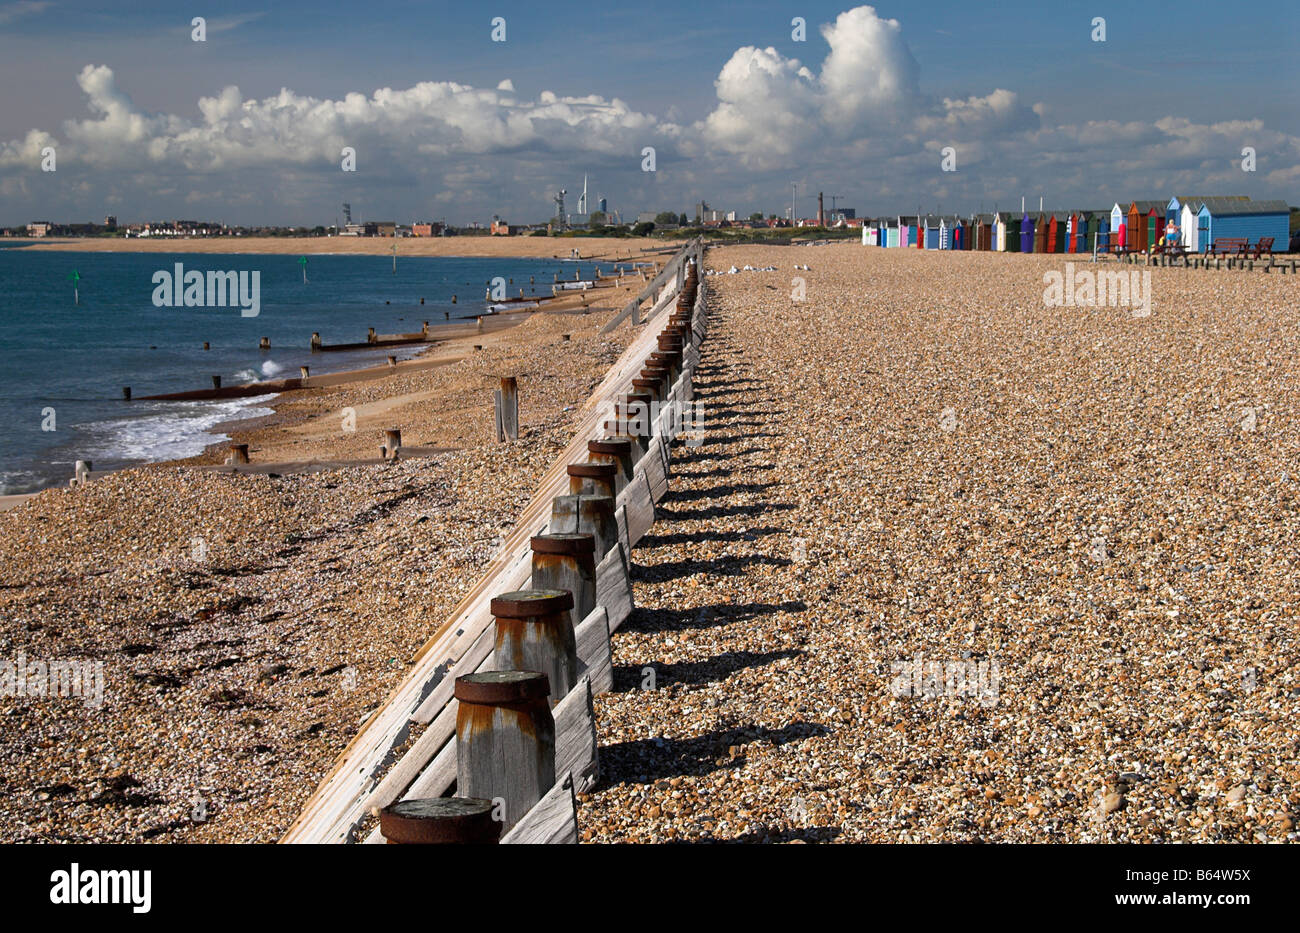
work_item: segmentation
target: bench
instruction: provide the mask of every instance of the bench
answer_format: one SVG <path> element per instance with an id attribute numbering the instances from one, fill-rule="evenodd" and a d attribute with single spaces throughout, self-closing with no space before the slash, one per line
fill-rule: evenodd
<path id="1" fill-rule="evenodd" d="M 1248 243 L 1248 238 L 1216 238 L 1208 251 L 1208 255 L 1213 257 L 1224 256 L 1232 257 L 1237 256 L 1244 256 Z"/>
<path id="2" fill-rule="evenodd" d="M 1273 249 L 1274 237 L 1263 237 L 1253 246 L 1247 247 L 1241 254 L 1247 258 L 1259 259 L 1266 254 L 1271 260 L 1273 253 Z"/>

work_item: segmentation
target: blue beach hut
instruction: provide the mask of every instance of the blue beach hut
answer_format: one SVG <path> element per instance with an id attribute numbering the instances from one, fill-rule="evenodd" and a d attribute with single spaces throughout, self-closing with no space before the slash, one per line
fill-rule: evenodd
<path id="1" fill-rule="evenodd" d="M 1274 250 L 1281 252 L 1288 248 L 1290 206 L 1283 200 L 1252 201 L 1233 198 L 1207 198 L 1201 207 L 1198 216 L 1197 244 L 1199 251 L 1204 252 L 1213 245 L 1214 240 L 1224 238 L 1243 238 L 1254 244 L 1262 238 L 1272 237 Z"/>

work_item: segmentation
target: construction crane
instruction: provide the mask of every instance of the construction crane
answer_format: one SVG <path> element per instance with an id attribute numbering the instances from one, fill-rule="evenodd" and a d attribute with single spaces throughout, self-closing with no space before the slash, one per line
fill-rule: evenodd
<path id="1" fill-rule="evenodd" d="M 830 197 L 832 201 L 832 217 L 836 212 L 836 203 L 837 199 L 844 196 L 832 194 Z"/>

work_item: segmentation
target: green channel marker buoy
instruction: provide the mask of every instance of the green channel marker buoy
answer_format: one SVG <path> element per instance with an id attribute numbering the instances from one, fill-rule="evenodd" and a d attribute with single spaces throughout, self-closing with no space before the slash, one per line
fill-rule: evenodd
<path id="1" fill-rule="evenodd" d="M 303 255 L 298 261 L 301 267 L 304 284 L 307 284 L 306 267 L 307 269 L 307 258 Z"/>
<path id="2" fill-rule="evenodd" d="M 75 270 L 68 278 L 74 282 L 74 304 L 79 305 L 79 281 L 81 277 L 78 271 Z"/>

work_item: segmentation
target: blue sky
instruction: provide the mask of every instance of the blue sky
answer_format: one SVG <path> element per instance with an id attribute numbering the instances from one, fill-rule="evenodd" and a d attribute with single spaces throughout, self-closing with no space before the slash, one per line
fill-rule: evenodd
<path id="1" fill-rule="evenodd" d="M 1300 109 L 1295 106 L 1300 4 L 1254 4 L 1249 16 L 1229 16 L 1220 3 L 882 3 L 869 8 L 840 3 L 448 4 L 422 2 L 224 4 L 180 10 L 174 3 L 0 2 L 0 224 L 36 219 L 203 217 L 233 222 L 331 223 L 345 199 L 367 218 L 484 220 L 496 212 L 522 223 L 546 218 L 554 188 L 579 189 L 585 169 L 595 190 L 624 212 L 689 208 L 702 197 L 716 208 L 776 212 L 788 205 L 791 180 L 804 192 L 832 191 L 863 213 L 987 208 L 1045 194 L 1050 207 L 1099 206 L 1123 198 L 1232 192 L 1300 200 Z M 357 149 L 358 172 L 340 171 L 339 146 Z M 56 172 L 40 173 L 41 151 L 50 144 L 58 155 Z M 191 42 L 191 16 L 206 17 L 207 42 Z M 507 42 L 489 40 L 493 16 L 505 16 Z M 1241 148 L 1257 151 L 1256 172 L 1240 171 Z M 642 147 L 656 149 L 657 171 L 641 172 Z M 958 170 L 941 172 L 942 147 L 954 148 Z M 805 18 L 807 42 L 792 41 L 791 18 Z M 1106 42 L 1091 41 L 1096 16 L 1106 19 Z M 377 104 L 382 87 L 398 95 Z"/>

